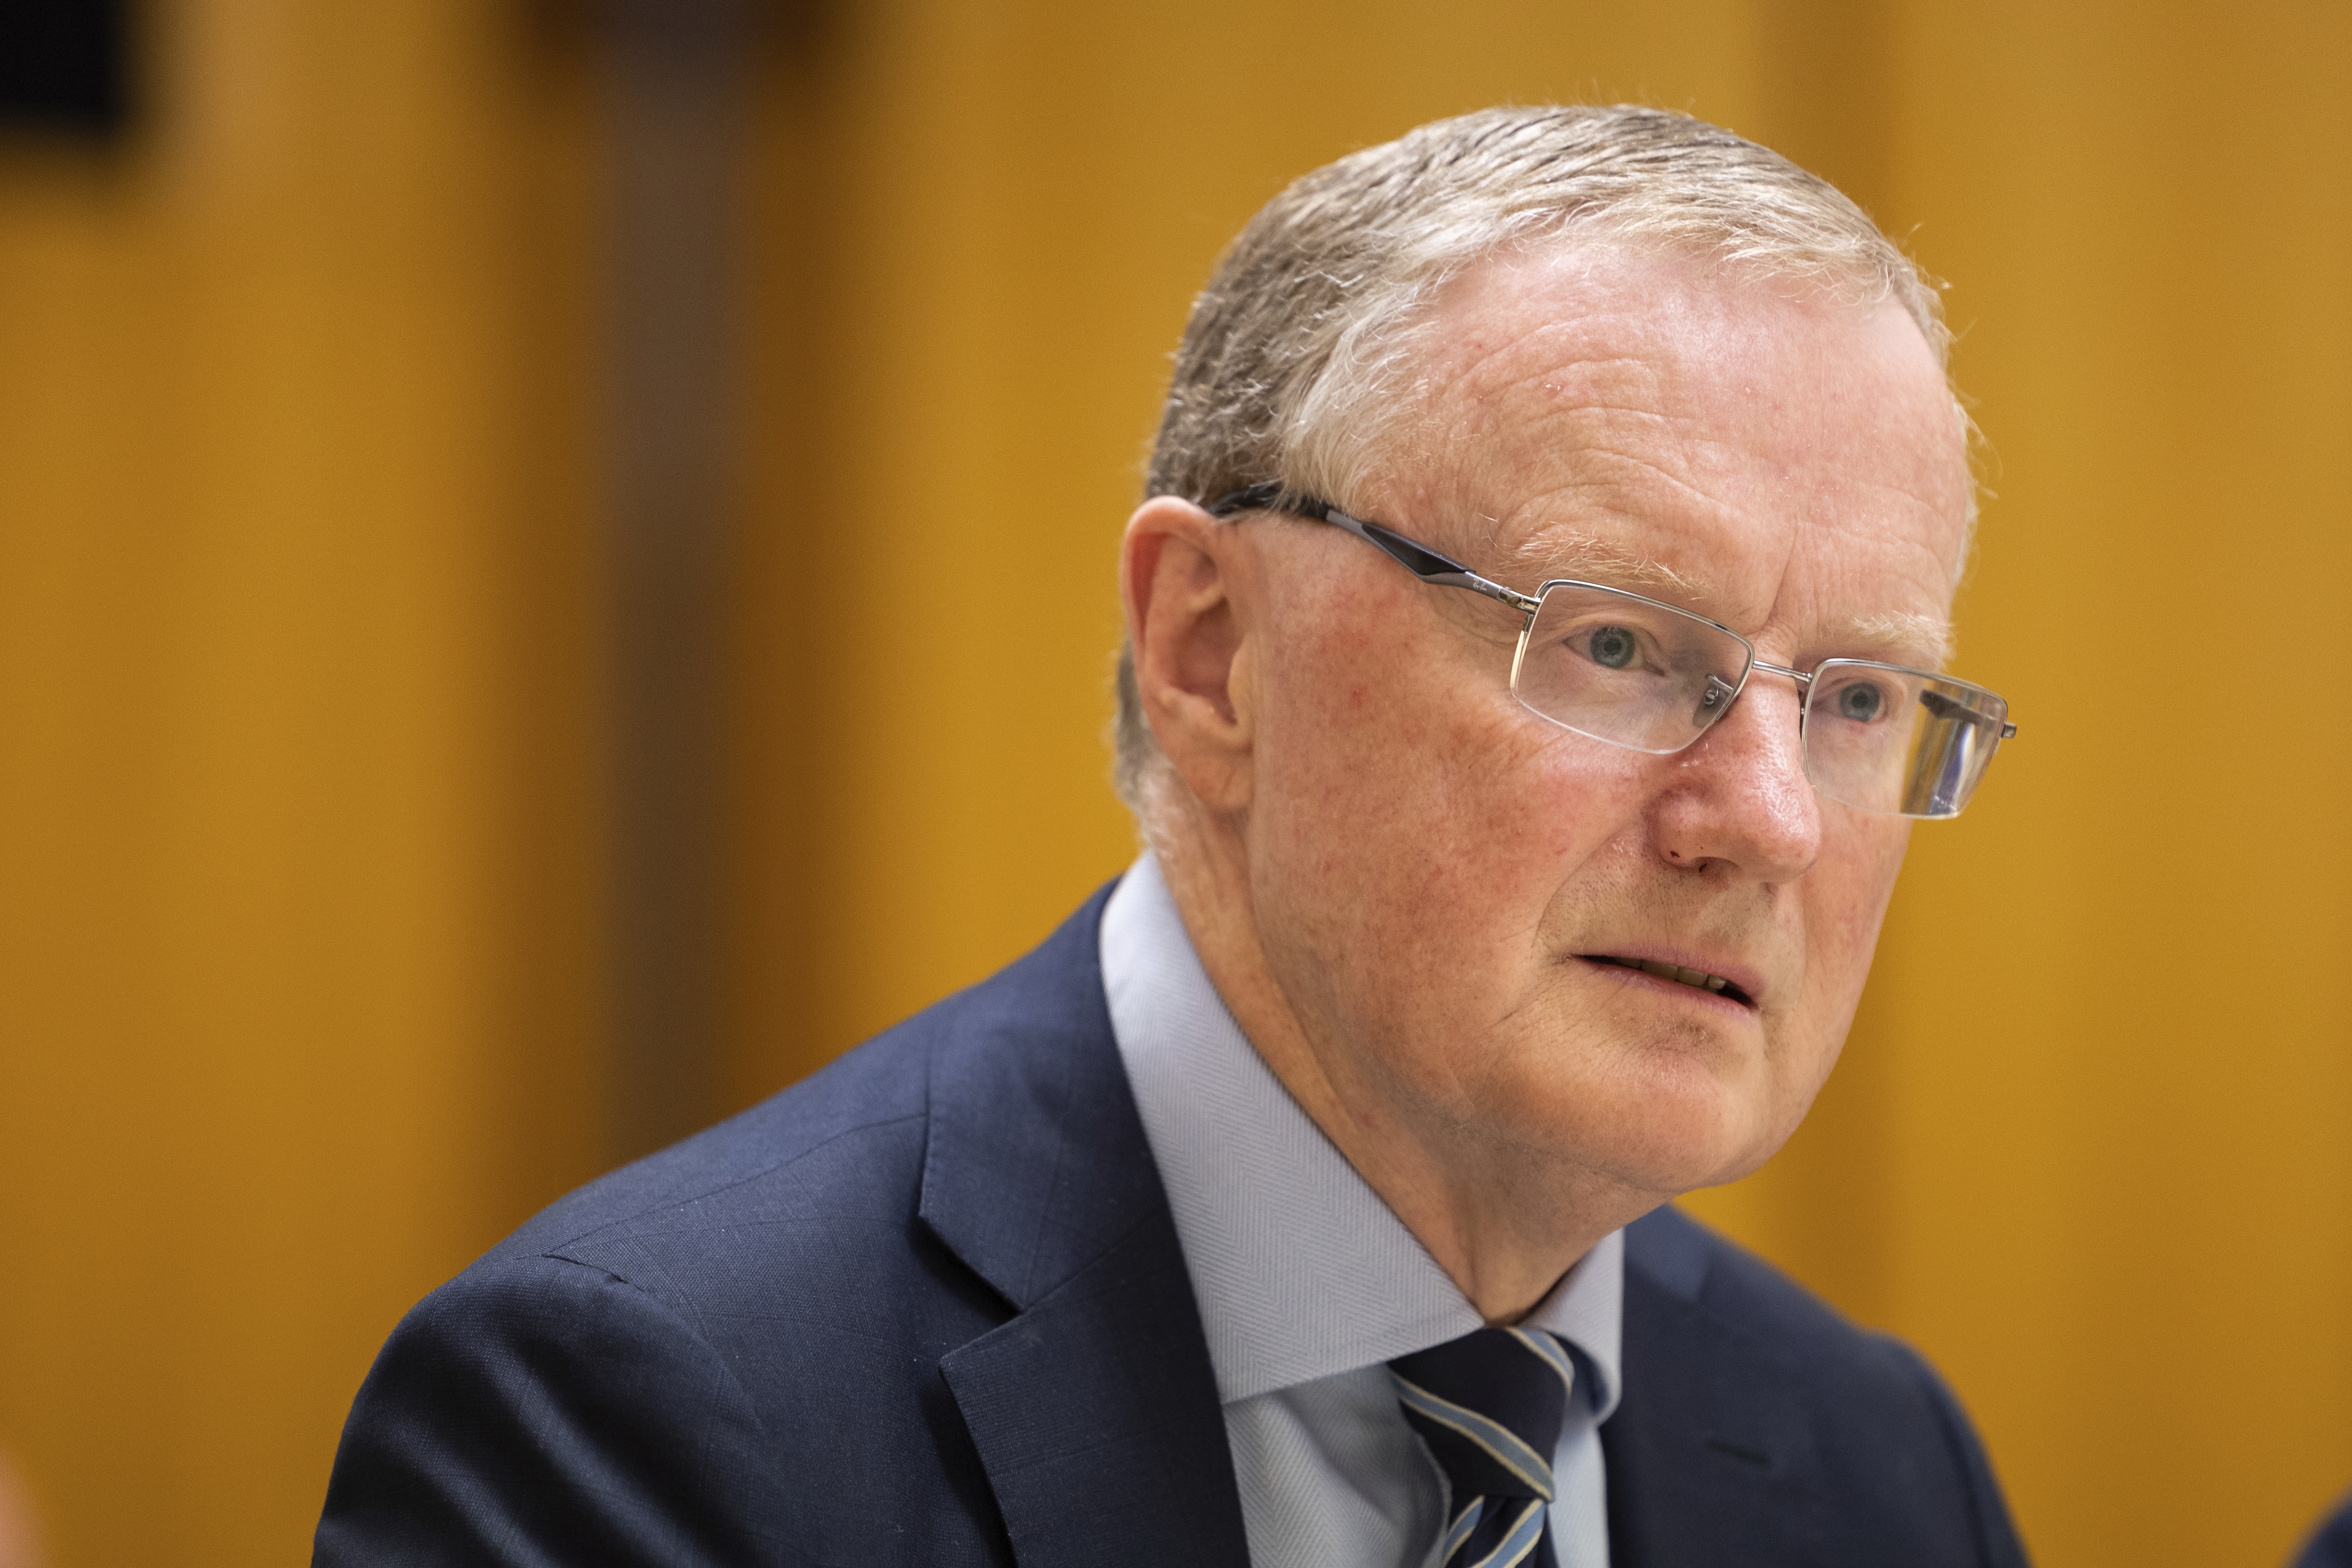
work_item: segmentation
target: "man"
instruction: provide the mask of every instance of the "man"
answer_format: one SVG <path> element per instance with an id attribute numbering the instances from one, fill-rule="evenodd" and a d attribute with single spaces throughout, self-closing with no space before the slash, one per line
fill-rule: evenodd
<path id="1" fill-rule="evenodd" d="M 1307 176 L 1260 213 L 1223 259 L 1185 333 L 1144 503 L 1126 531 L 1119 775 L 1150 852 L 1031 956 L 732 1122 L 566 1198 L 417 1309 L 393 1337 L 353 1408 L 319 1535 L 320 1562 L 1661 1564 L 2020 1563 L 2023 1558 L 1969 1424 L 1928 1369 L 1661 1205 L 1756 1168 L 1794 1129 L 1836 1058 L 1914 818 L 1957 815 L 2009 726 L 1999 697 L 1938 673 L 1973 514 L 1963 420 L 1945 383 L 1936 300 L 1856 208 L 1780 158 L 1685 117 L 1651 110 L 1537 109 L 1444 121 Z"/>

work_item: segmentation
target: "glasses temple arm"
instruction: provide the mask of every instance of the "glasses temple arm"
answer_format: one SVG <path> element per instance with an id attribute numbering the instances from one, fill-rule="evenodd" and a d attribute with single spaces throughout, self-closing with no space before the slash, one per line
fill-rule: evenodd
<path id="1" fill-rule="evenodd" d="M 1307 499 L 1285 502 L 1280 484 L 1264 483 L 1225 495 L 1204 509 L 1213 517 L 1223 518 L 1245 510 L 1278 510 L 1338 526 L 1378 548 L 1427 583 L 1472 590 L 1525 613 L 1532 613 L 1541 602 L 1483 577 L 1461 563 L 1379 524 L 1360 520 L 1328 503 Z"/>
<path id="2" fill-rule="evenodd" d="M 1922 689 L 1918 695 L 1918 701 L 1937 717 L 1947 721 L 1960 720 L 1979 727 L 1990 727 L 1997 723 L 1991 717 L 1978 712 L 1964 704 L 1933 690 Z M 2000 722 L 1999 739 L 2005 740 L 2014 738 L 2018 729 L 2014 722 Z"/>

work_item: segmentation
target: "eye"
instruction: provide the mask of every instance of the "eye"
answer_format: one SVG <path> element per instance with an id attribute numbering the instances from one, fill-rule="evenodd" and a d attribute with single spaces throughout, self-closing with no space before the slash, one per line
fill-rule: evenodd
<path id="1" fill-rule="evenodd" d="M 1871 683 L 1859 681 L 1839 688 L 1832 695 L 1832 710 L 1837 717 L 1859 723 L 1873 723 L 1881 717 L 1885 707 L 1885 694 L 1879 687 Z"/>
<path id="2" fill-rule="evenodd" d="M 1588 654 L 1594 662 L 1611 669 L 1623 669 L 1633 662 L 1638 653 L 1638 640 L 1632 629 L 1618 626 L 1603 626 L 1591 632 L 1587 644 Z"/>

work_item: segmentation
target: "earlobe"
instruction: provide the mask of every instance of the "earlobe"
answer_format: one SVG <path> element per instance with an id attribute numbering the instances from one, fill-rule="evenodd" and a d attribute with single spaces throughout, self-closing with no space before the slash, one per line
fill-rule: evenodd
<path id="1" fill-rule="evenodd" d="M 1230 530 L 1191 503 L 1162 496 L 1148 502 L 1130 518 L 1122 551 L 1121 572 L 1140 709 L 1162 752 L 1194 795 L 1212 808 L 1233 809 L 1247 804 L 1252 705 L 1245 686 L 1250 659 L 1234 595 L 1240 552 Z"/>

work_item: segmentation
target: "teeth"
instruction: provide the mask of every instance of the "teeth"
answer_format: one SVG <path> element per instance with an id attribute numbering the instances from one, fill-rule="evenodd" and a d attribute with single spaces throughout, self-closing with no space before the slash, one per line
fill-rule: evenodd
<path id="1" fill-rule="evenodd" d="M 1729 983 L 1722 977 L 1658 961 L 1633 961 L 1630 965 L 1650 974 L 1715 993 L 1721 993 Z"/>

